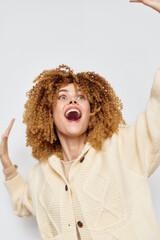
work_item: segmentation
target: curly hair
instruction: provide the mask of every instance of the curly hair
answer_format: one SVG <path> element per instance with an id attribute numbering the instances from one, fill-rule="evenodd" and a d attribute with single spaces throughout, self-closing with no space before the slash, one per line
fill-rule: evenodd
<path id="1" fill-rule="evenodd" d="M 67 65 L 60 65 L 58 68 L 44 71 L 32 82 L 36 82 L 36 85 L 26 94 L 28 99 L 25 105 L 25 109 L 23 117 L 23 123 L 27 124 L 26 133 L 26 145 L 32 147 L 32 153 L 33 157 L 40 161 L 46 160 L 50 156 L 54 154 L 62 160 L 62 154 L 60 142 L 56 133 L 52 113 L 53 106 L 56 105 L 59 89 L 73 82 L 75 89 L 77 85 L 81 92 L 87 95 L 91 107 L 90 120 L 86 135 L 85 142 L 89 142 L 94 149 L 100 150 L 105 139 L 112 136 L 114 133 L 118 133 L 119 125 L 125 125 L 125 122 L 122 116 L 122 109 L 123 107 L 120 99 L 116 95 L 109 83 L 102 77 L 100 75 L 93 72 L 83 72 L 75 74 L 73 72 Z"/>

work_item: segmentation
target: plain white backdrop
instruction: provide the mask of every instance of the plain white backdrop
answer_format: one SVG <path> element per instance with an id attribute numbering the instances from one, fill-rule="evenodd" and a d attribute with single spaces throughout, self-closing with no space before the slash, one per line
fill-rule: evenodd
<path id="1" fill-rule="evenodd" d="M 77 72 L 86 71 L 94 71 L 105 77 L 109 81 L 124 105 L 123 114 L 127 123 L 130 124 L 134 121 L 139 113 L 144 110 L 149 96 L 155 71 L 160 65 L 160 14 L 149 8 L 141 4 L 129 3 L 129 0 L 52 0 L 30 0 L 26 1 L 20 0 L 0 0 L 0 94 L 0 136 L 3 133 L 12 118 L 16 118 L 15 123 L 10 135 L 9 142 L 9 153 L 13 163 L 18 165 L 18 170 L 26 180 L 29 169 L 38 162 L 31 157 L 31 149 L 25 147 L 25 126 L 22 122 L 24 105 L 26 100 L 26 92 L 33 86 L 32 82 L 37 75 L 45 69 L 49 69 L 54 68 L 63 63 L 69 66 Z M 4 176 L 1 170 L 0 177 L 0 240 L 22 239 L 25 240 L 32 239 L 36 240 L 41 239 L 38 230 L 35 219 L 32 217 L 23 219 L 14 215 L 9 198 L 8 194 L 3 183 Z M 159 190 L 160 182 L 160 170 L 159 167 L 149 180 L 155 212 L 159 226 L 160 226 L 160 194 Z"/>

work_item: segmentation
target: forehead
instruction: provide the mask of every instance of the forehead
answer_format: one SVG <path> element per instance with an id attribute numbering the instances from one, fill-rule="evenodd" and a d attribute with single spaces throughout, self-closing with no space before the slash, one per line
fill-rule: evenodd
<path id="1" fill-rule="evenodd" d="M 65 85 L 67 86 L 60 87 L 59 92 L 65 92 L 76 91 L 76 89 L 79 93 L 80 91 L 80 89 L 78 85 L 76 85 L 77 90 L 76 88 L 75 90 L 75 85 L 71 83 L 72 84 Z"/>

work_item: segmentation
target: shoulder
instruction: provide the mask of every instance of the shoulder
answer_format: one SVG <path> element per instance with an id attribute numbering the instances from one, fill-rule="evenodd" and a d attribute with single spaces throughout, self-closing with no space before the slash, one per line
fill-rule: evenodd
<path id="1" fill-rule="evenodd" d="M 110 146 L 111 148 L 111 146 L 116 144 L 118 140 L 118 138 L 122 136 L 127 131 L 128 127 L 129 126 L 125 126 L 123 127 L 119 127 L 118 132 L 119 133 L 114 133 L 111 137 L 107 137 L 104 141 L 102 147 L 102 151 L 106 149 L 106 147 Z"/>
<path id="2" fill-rule="evenodd" d="M 42 175 L 42 171 L 43 172 L 45 167 L 48 165 L 48 161 L 42 161 L 44 162 L 39 162 L 33 166 L 30 170 L 28 175 L 28 179 L 30 180 L 34 178 L 40 176 L 38 175 Z"/>

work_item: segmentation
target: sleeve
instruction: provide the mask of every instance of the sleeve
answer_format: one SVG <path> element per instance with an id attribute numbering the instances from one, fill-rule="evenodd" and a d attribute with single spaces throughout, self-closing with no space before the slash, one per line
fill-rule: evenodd
<path id="1" fill-rule="evenodd" d="M 121 161 L 131 170 L 139 174 L 149 177 L 156 169 L 160 163 L 160 67 L 156 73 L 154 79 L 153 85 L 151 90 L 150 97 L 147 103 L 146 110 L 139 114 L 137 119 L 134 123 L 129 126 L 125 128 L 121 128 L 118 137 L 118 149 L 120 156 Z"/>
<path id="2" fill-rule="evenodd" d="M 15 214 L 21 217 L 24 217 L 34 215 L 34 209 L 33 204 L 29 191 L 29 186 L 28 182 L 25 181 L 20 174 L 16 171 L 17 172 L 16 176 L 12 178 L 9 180 L 5 180 L 4 183 L 6 188 L 7 188 L 11 201 L 13 208 Z M 31 169 L 28 176 L 28 179 L 30 179 L 31 174 L 33 170 L 34 169 Z"/>
<path id="3" fill-rule="evenodd" d="M 18 175 L 18 173 L 16 169 L 17 169 L 17 165 L 13 165 L 15 166 L 12 166 L 8 168 L 3 169 L 3 172 L 5 176 L 5 180 L 9 180 L 13 178 Z"/>

